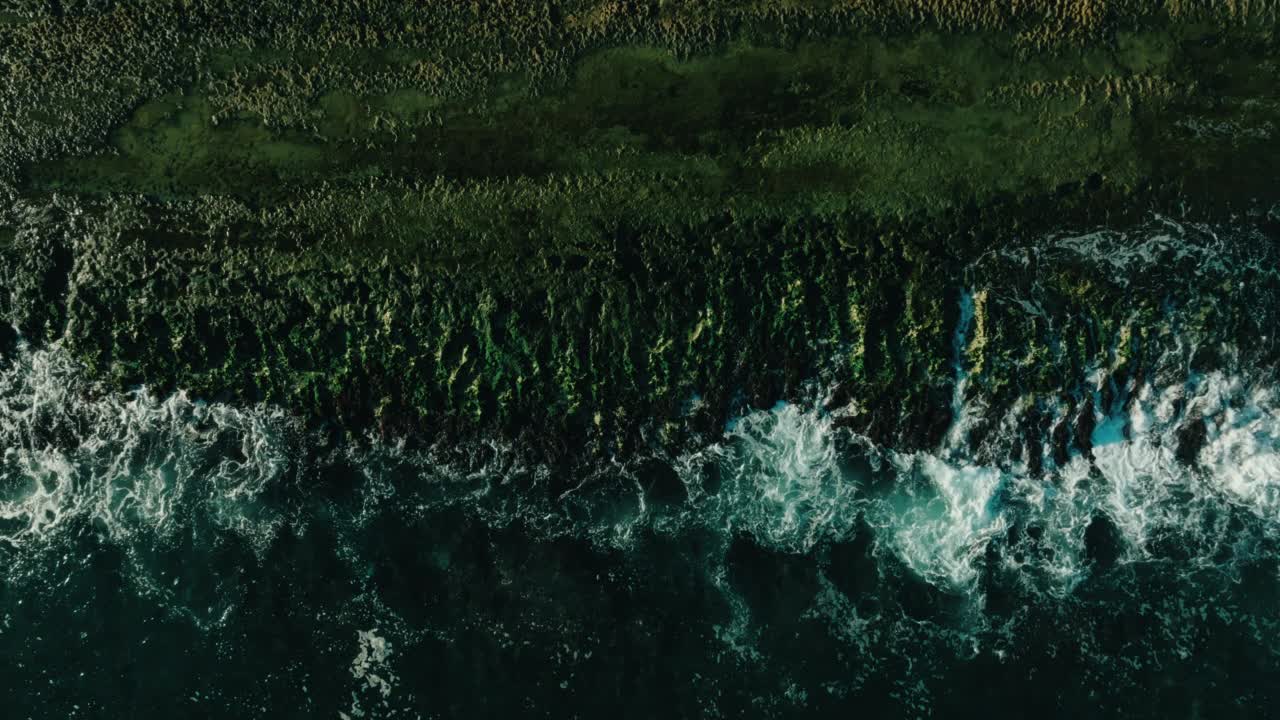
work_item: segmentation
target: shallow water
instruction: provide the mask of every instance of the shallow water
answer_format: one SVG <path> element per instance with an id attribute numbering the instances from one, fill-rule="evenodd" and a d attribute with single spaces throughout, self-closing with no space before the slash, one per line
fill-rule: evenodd
<path id="1" fill-rule="evenodd" d="M 715 435 L 683 448 L 551 467 L 519 447 L 496 441 L 413 449 L 376 442 L 335 446 L 280 409 L 203 403 L 185 396 L 106 392 L 89 381 L 61 348 L 19 348 L 0 372 L 0 646 L 7 717 L 206 717 L 693 716 L 868 716 L 1265 717 L 1280 681 L 1280 388 L 1250 368 L 1134 376 L 1122 387 L 1094 367 L 1080 392 L 1093 394 L 1088 442 L 1026 441 L 1022 419 L 1033 405 L 1048 428 L 1080 422 L 1053 398 L 1027 397 L 996 411 L 965 395 L 974 295 L 962 292 L 954 352 L 955 389 L 951 427 L 936 449 L 886 448 L 848 428 L 819 384 L 770 409 L 745 410 Z M 1050 244 L 1048 252 L 1089 252 L 1123 273 L 1156 238 L 1117 255 L 1097 234 Z"/>

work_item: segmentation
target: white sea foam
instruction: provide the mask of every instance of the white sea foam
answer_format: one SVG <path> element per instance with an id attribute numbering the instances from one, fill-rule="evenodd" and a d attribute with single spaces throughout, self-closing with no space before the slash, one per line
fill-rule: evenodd
<path id="1" fill-rule="evenodd" d="M 227 405 L 198 403 L 179 392 L 161 400 L 143 388 L 126 394 L 103 392 L 86 382 L 66 352 L 56 345 L 40 351 L 22 347 L 9 365 L 0 372 L 0 435 L 4 448 L 0 469 L 0 541 L 14 548 L 33 548 L 52 541 L 75 520 L 85 520 L 119 544 L 135 540 L 163 543 L 196 517 L 264 546 L 283 519 L 257 500 L 263 491 L 282 476 L 289 462 L 292 422 L 282 411 L 265 408 L 237 409 Z"/>
<path id="2" fill-rule="evenodd" d="M 1228 267 L 1242 267 L 1250 263 L 1252 253 L 1249 248 L 1257 243 L 1239 243 L 1220 236 L 1215 229 L 1201 224 L 1183 223 L 1158 214 L 1149 224 L 1135 230 L 1124 231 L 1105 229 L 1079 234 L 1064 234 L 1054 235 L 1039 241 L 1031 251 L 1050 263 L 1084 263 L 1105 276 L 1110 281 L 1122 286 L 1133 284 L 1135 280 L 1150 277 L 1149 268 L 1178 266 L 1194 276 L 1224 273 Z"/>
<path id="3" fill-rule="evenodd" d="M 678 461 L 700 522 L 719 525 L 728 532 L 745 531 L 766 545 L 792 551 L 806 551 L 822 540 L 844 534 L 856 521 L 858 509 L 856 483 L 839 465 L 833 416 L 792 403 L 780 403 L 772 409 L 753 411 L 729 423 L 722 440 Z M 719 487 L 710 492 L 704 487 L 706 462 L 718 463 Z"/>
<path id="4" fill-rule="evenodd" d="M 1120 534 L 1120 562 L 1140 562 L 1164 553 L 1162 539 L 1182 538 L 1193 563 L 1210 563 L 1229 541 L 1221 517 L 1240 510 L 1254 519 L 1244 533 L 1280 533 L 1280 397 L 1239 375 L 1216 372 L 1161 387 L 1148 383 L 1118 390 L 1116 402 L 1096 412 L 1091 451 L 1073 448 L 1059 465 L 1046 445 L 1036 474 L 1011 450 L 1021 442 L 1020 421 L 1032 400 L 1015 403 L 976 449 L 964 433 L 953 433 L 936 450 L 905 453 L 876 445 L 839 425 L 820 403 L 787 403 L 745 414 L 728 425 L 720 438 L 672 463 L 688 494 L 683 502 L 658 507 L 648 502 L 634 463 L 603 463 L 558 495 L 539 494 L 551 470 L 526 463 L 511 446 L 492 443 L 465 453 L 408 453 L 389 447 L 351 455 L 364 477 L 359 491 L 363 508 L 350 521 L 359 525 L 384 512 L 429 512 L 440 503 L 464 506 L 493 524 L 516 523 L 540 534 L 585 536 L 618 548 L 630 545 L 642 524 L 667 533 L 698 526 L 720 529 L 726 538 L 745 533 L 775 551 L 799 553 L 850 537 L 861 517 L 874 529 L 877 547 L 929 582 L 960 592 L 975 591 L 987 546 L 1008 536 L 1011 529 L 1034 530 L 1037 552 L 1009 551 L 1001 556 L 1051 593 L 1067 593 L 1091 572 L 1085 546 L 1086 531 L 1095 518 L 1106 516 Z M 0 544 L 29 551 L 56 547 L 62 531 L 84 520 L 110 540 L 146 555 L 203 525 L 265 548 L 288 518 L 267 496 L 284 481 L 298 448 L 296 423 L 280 410 L 199 403 L 179 392 L 163 400 L 142 389 L 124 395 L 101 392 L 83 380 L 66 353 L 56 346 L 38 352 L 24 347 L 0 374 Z M 1179 444 L 1194 423 L 1203 423 L 1203 440 L 1190 465 L 1178 457 Z M 162 594 L 168 580 L 148 574 L 143 560 L 140 582 Z M 1071 421 L 1065 408 L 1039 401 L 1054 423 Z M 867 477 L 848 469 L 851 451 L 872 468 Z M 978 412 L 959 398 L 953 425 Z M 409 493 L 388 478 L 406 469 Z M 964 339 L 958 339 L 955 367 L 962 374 Z"/>
<path id="5" fill-rule="evenodd" d="M 899 476 L 894 491 L 878 505 L 871 518 L 872 525 L 881 529 L 882 536 L 909 568 L 925 579 L 952 588 L 967 587 L 977 576 L 975 562 L 991 538 L 1006 529 L 1008 519 L 998 506 L 998 494 L 1007 477 L 997 468 L 951 463 L 927 453 L 893 457 Z"/>
<path id="6" fill-rule="evenodd" d="M 1238 376 L 1214 373 L 1158 390 L 1148 383 L 1134 389 L 1108 413 L 1097 412 L 1091 451 L 1071 450 L 1065 464 L 1056 466 L 1046 445 L 1042 474 L 1029 472 L 1026 462 L 975 463 L 961 447 L 947 442 L 936 452 L 900 453 L 886 447 L 867 450 L 885 459 L 895 476 L 887 491 L 871 489 L 865 480 L 841 470 L 833 420 L 819 408 L 788 404 L 750 413 L 731 425 L 723 441 L 707 451 L 721 463 L 722 485 L 718 492 L 696 503 L 703 518 L 753 535 L 762 545 L 802 553 L 821 541 L 847 538 L 860 513 L 877 532 L 877 541 L 922 578 L 955 591 L 973 590 L 986 547 L 1016 526 L 1033 532 L 1038 552 L 1006 552 L 1006 562 L 1034 572 L 1034 581 L 1053 594 L 1068 592 L 1092 571 L 1085 552 L 1086 531 L 1095 518 L 1106 516 L 1121 534 L 1121 562 L 1140 562 L 1161 551 L 1160 538 L 1177 537 L 1193 563 L 1211 563 L 1211 554 L 1230 539 L 1202 535 L 1222 530 L 1219 518 L 1232 507 L 1243 508 L 1259 521 L 1251 532 L 1280 533 L 1280 404 L 1273 390 L 1255 388 Z M 1011 457 L 1018 421 L 1029 405 L 1017 402 L 986 443 L 992 457 Z M 1177 457 L 1181 432 L 1198 419 L 1206 423 L 1205 441 L 1190 465 Z M 1059 414 L 1054 423 L 1068 421 L 1063 410 L 1051 404 L 1045 411 Z"/>
<path id="7" fill-rule="evenodd" d="M 339 717 L 345 720 L 367 717 L 371 711 L 362 705 L 361 698 L 371 696 L 372 703 L 378 708 L 377 717 L 386 713 L 390 710 L 389 700 L 398 677 L 390 670 L 390 659 L 392 655 L 392 644 L 375 629 L 357 631 L 358 652 L 351 666 L 351 674 L 356 682 L 356 689 L 352 693 L 352 701 L 348 712 L 339 712 Z"/>

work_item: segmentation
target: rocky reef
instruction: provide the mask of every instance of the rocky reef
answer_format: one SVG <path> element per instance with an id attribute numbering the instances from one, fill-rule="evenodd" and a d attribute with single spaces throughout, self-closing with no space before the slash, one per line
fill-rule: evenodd
<path id="1" fill-rule="evenodd" d="M 147 0 L 0 0 L 0 693 L 7 717 L 507 718 L 511 717 L 1260 718 L 1280 707 L 1280 138 L 1280 2 L 1272 0 Z"/>
<path id="2" fill-rule="evenodd" d="M 1096 391 L 1167 369 L 1206 371 L 1230 362 L 1272 368 L 1277 293 L 1275 237 L 1280 228 L 1280 188 L 1273 180 L 1280 115 L 1274 2 L 979 2 L 610 1 L 320 4 L 66 1 L 12 3 L 0 17 L 0 277 L 0 311 L 31 344 L 60 343 L 109 387 L 182 388 L 207 399 L 268 400 L 340 432 L 419 438 L 482 432 L 521 436 L 553 452 L 615 452 L 717 426 L 742 407 L 769 407 L 815 377 L 831 385 L 844 422 L 875 439 L 935 445 L 950 424 L 957 389 L 996 408 L 1029 399 L 1083 410 Z M 1124 228 L 1176 225 L 1176 242 L 1126 243 Z M 1168 268 L 1159 274 L 1122 272 L 1126 252 Z M 1257 229 L 1247 237 L 1219 238 L 1212 227 L 1231 218 Z M 1106 262 L 1071 251 L 1085 243 L 1110 243 Z M 1205 246 L 1240 260 L 1214 272 Z M 1090 432 L 1066 427 L 1053 431 L 1064 445 Z"/>

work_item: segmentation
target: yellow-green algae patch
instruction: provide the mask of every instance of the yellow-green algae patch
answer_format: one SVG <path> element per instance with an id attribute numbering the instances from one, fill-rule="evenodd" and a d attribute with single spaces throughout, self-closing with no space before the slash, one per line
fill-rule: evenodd
<path id="1" fill-rule="evenodd" d="M 1222 105 L 1249 105 L 1250 127 L 1265 128 L 1276 110 L 1270 93 L 1238 98 L 1233 92 L 1253 89 L 1252 66 L 1211 75 L 1216 89 L 1206 94 L 1201 70 L 1186 65 L 1157 38 L 1130 34 L 1113 49 L 1063 49 L 1050 60 L 1026 61 L 1007 39 L 926 33 L 888 40 L 867 35 L 777 47 L 731 45 L 717 55 L 682 58 L 655 46 L 620 48 L 586 55 L 558 85 L 513 77 L 457 99 L 383 79 L 380 92 L 362 93 L 336 83 L 333 70 L 269 62 L 270 72 L 232 92 L 222 76 L 142 104 L 111 134 L 104 154 L 35 163 L 26 170 L 31 188 L 79 192 L 138 192 L 175 198 L 217 191 L 248 198 L 287 192 L 283 187 L 337 178 L 381 175 L 472 180 L 639 171 L 697 180 L 723 194 L 759 202 L 794 203 L 823 212 L 855 211 L 888 217 L 939 212 L 1008 195 L 1032 195 L 1097 176 L 1125 190 L 1157 175 L 1174 147 L 1199 140 Z M 230 76 L 253 75 L 238 65 Z"/>

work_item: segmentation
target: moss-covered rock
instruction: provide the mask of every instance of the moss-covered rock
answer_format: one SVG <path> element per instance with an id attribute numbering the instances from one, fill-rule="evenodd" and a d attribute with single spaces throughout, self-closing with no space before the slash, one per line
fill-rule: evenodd
<path id="1" fill-rule="evenodd" d="M 209 2 L 136 2 L 20 4 L 0 21 L 0 100 L 11 120 L 0 124 L 0 257 L 4 314 L 35 341 L 64 340 L 93 372 L 122 385 L 182 386 L 204 396 L 271 400 L 353 430 L 374 425 L 392 434 L 490 429 L 617 447 L 649 429 L 712 428 L 741 402 L 769 404 L 818 374 L 838 383 L 853 422 L 873 434 L 933 443 L 948 424 L 956 362 L 975 377 L 968 390 L 1001 403 L 1029 394 L 1084 396 L 1080 378 L 1098 372 L 1130 378 L 1193 337 L 1195 363 L 1212 363 L 1273 322 L 1238 303 L 1242 279 L 1255 303 L 1275 298 L 1268 263 L 1280 193 L 1272 180 L 1280 106 L 1276 83 L 1275 8 L 1266 3 L 1067 3 L 1013 7 L 1000 3 L 582 2 L 458 4 L 361 3 L 337 8 L 261 3 L 248 10 Z M 1063 227 L 1140 227 L 1155 212 L 1210 221 L 1246 217 L 1264 254 L 1221 271 L 1196 275 L 1195 259 L 1170 250 L 1159 278 L 1116 276 L 1051 233 Z M 976 316 L 959 360 L 954 343 L 961 292 L 972 294 Z"/>

